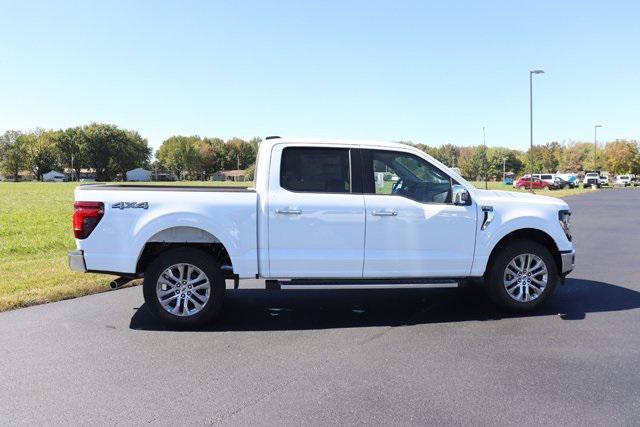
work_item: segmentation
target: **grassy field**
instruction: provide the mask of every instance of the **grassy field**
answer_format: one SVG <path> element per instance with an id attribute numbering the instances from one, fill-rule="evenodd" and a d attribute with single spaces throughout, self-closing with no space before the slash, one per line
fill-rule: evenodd
<path id="1" fill-rule="evenodd" d="M 0 311 L 30 305 L 64 299 L 109 290 L 108 284 L 113 277 L 102 275 L 73 273 L 68 269 L 66 256 L 67 251 L 75 248 L 71 225 L 74 183 L 8 183 L 0 182 L 0 278 Z M 541 191 L 537 193 L 557 197 L 588 192 L 593 190 L 574 189 L 576 190 Z M 512 188 L 499 183 L 489 183 L 489 189 L 513 190 Z M 252 185 L 252 183 L 215 183 L 215 185 Z M 187 184 L 200 185 L 209 185 L 213 183 L 194 182 Z M 484 183 L 474 183 L 479 188 L 484 188 Z"/>

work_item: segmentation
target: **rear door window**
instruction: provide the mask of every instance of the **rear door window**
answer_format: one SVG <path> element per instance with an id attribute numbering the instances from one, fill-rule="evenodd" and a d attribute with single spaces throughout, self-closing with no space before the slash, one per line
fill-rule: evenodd
<path id="1" fill-rule="evenodd" d="M 350 162 L 350 150 L 345 148 L 297 147 L 290 147 L 283 149 L 280 174 L 280 183 L 281 187 L 294 192 L 341 193 L 351 193 L 352 189 Z"/>

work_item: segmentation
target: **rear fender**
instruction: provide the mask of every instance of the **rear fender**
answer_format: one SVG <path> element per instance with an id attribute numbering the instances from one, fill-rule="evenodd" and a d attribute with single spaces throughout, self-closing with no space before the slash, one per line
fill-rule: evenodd
<path id="1" fill-rule="evenodd" d="M 187 227 L 202 230 L 210 235 L 225 247 L 234 266 L 241 270 L 246 269 L 246 261 L 244 261 L 247 257 L 246 250 L 241 246 L 239 225 L 231 220 L 218 218 L 214 219 L 208 216 L 190 212 L 180 212 L 178 213 L 170 213 L 154 217 L 148 221 L 136 225 L 134 232 L 134 238 L 133 245 L 137 254 L 136 263 L 140 257 L 147 243 L 155 236 L 163 231 L 178 227 Z M 135 263 L 132 268 L 135 269 Z M 183 243 L 190 243 L 186 241 Z"/>

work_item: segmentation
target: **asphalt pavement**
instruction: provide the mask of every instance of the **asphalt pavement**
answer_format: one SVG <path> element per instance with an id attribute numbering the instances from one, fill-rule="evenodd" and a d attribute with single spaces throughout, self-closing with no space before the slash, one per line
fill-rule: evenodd
<path id="1" fill-rule="evenodd" d="M 638 425 L 640 414 L 640 191 L 631 189 L 604 190 L 567 199 L 573 210 L 572 226 L 578 253 L 576 270 L 541 311 L 525 315 L 506 315 L 497 311 L 474 290 L 266 291 L 260 281 L 243 282 L 244 289 L 229 291 L 223 318 L 206 330 L 185 332 L 164 330 L 151 317 L 144 303 L 140 286 L 0 314 L 0 424 L 135 424 L 328 425 L 344 424 L 425 425 L 542 425 Z"/>

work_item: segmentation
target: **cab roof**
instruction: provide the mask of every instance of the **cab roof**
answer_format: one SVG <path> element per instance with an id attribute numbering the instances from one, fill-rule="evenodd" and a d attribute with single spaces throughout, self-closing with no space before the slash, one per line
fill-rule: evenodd
<path id="1" fill-rule="evenodd" d="M 283 143 L 295 144 L 306 144 L 351 145 L 376 146 L 390 148 L 408 148 L 406 147 L 417 148 L 411 145 L 395 142 L 368 140 L 345 139 L 335 138 L 313 138 L 291 137 L 282 137 L 277 136 L 273 137 L 268 137 L 260 143 L 272 145 Z"/>

